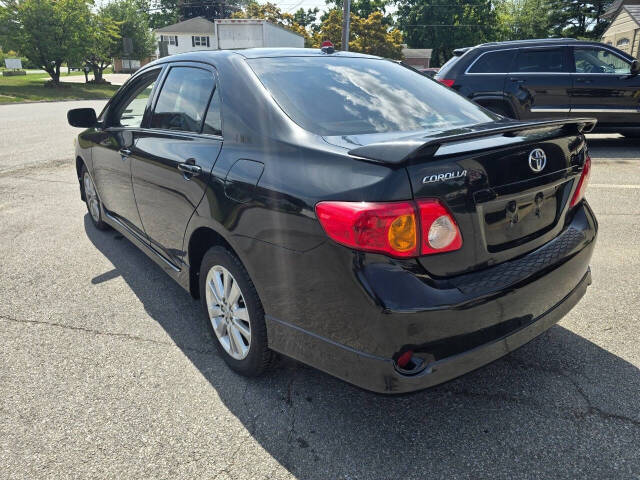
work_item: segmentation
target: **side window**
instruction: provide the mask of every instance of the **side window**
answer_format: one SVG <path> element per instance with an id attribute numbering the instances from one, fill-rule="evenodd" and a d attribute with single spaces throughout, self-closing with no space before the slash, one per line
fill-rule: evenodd
<path id="1" fill-rule="evenodd" d="M 578 73 L 592 73 L 615 74 L 630 74 L 631 68 L 630 63 L 606 49 L 600 48 L 574 48 L 575 71 Z"/>
<path id="2" fill-rule="evenodd" d="M 479 57 L 471 67 L 468 73 L 505 73 L 509 72 L 513 58 L 515 54 L 515 50 L 504 50 L 500 51 L 488 52 Z"/>
<path id="3" fill-rule="evenodd" d="M 540 73 L 565 72 L 565 54 L 564 49 L 549 49 L 539 50 L 521 49 L 518 54 L 514 71 L 521 73 Z"/>
<path id="4" fill-rule="evenodd" d="M 222 135 L 221 105 L 220 98 L 219 89 L 216 87 L 207 112 L 203 129 L 203 133 L 215 135 Z"/>
<path id="5" fill-rule="evenodd" d="M 140 127 L 151 92 L 160 72 L 159 69 L 140 79 L 136 84 L 132 85 L 126 97 L 117 107 L 112 117 L 111 125 L 116 126 L 129 127 L 133 128 Z"/>
<path id="6" fill-rule="evenodd" d="M 214 87 L 214 78 L 211 72 L 203 69 L 192 67 L 172 67 L 162 87 L 151 118 L 151 128 L 174 130 L 199 133 L 201 128 L 211 93 Z"/>

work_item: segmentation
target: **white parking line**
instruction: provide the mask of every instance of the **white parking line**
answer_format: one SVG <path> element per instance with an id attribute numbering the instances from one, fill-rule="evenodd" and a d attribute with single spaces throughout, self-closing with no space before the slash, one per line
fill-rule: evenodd
<path id="1" fill-rule="evenodd" d="M 604 188 L 625 189 L 640 189 L 640 185 L 626 184 L 589 184 L 589 188 Z"/>

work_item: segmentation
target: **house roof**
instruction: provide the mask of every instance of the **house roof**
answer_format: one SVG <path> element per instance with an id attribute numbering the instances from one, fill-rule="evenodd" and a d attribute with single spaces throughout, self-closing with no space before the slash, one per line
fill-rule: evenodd
<path id="1" fill-rule="evenodd" d="M 615 0 L 602 16 L 605 18 L 609 18 L 612 20 L 619 12 L 623 7 L 635 7 L 636 5 L 640 5 L 640 0 Z"/>
<path id="2" fill-rule="evenodd" d="M 419 58 L 431 58 L 432 54 L 432 49 L 421 49 L 403 48 L 402 53 L 404 57 Z"/>
<path id="3" fill-rule="evenodd" d="M 637 5 L 625 5 L 624 8 L 640 27 L 640 4 Z"/>
<path id="4" fill-rule="evenodd" d="M 210 33 L 214 31 L 214 23 L 203 17 L 196 17 L 190 19 L 160 28 L 155 30 L 155 32 L 162 33 Z"/>

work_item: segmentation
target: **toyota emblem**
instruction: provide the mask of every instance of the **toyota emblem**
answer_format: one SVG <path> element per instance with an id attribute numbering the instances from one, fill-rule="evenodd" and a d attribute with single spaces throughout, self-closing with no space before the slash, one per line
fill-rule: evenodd
<path id="1" fill-rule="evenodd" d="M 536 172 L 540 172 L 546 167 L 547 158 L 545 153 L 542 149 L 538 148 L 531 151 L 529 155 L 529 165 L 532 171 Z"/>

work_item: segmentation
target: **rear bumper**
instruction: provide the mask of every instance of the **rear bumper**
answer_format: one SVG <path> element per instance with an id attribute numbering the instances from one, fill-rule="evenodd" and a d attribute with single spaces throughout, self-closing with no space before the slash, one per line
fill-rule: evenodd
<path id="1" fill-rule="evenodd" d="M 273 349 L 368 390 L 383 393 L 403 393 L 427 388 L 449 380 L 480 367 L 516 349 L 536 337 L 561 319 L 582 298 L 591 282 L 589 263 L 595 244 L 598 224 L 585 201 L 553 245 L 549 244 L 517 260 L 486 269 L 475 274 L 451 279 L 444 285 L 436 285 L 410 269 L 376 261 L 354 268 L 354 279 L 374 304 L 369 308 L 351 309 L 337 318 L 335 312 L 326 324 L 343 326 L 351 335 L 332 334 L 338 330 L 317 333 L 267 315 L 269 343 Z M 423 361 L 421 368 L 408 372 L 399 371 L 394 360 L 398 353 L 412 349 Z M 355 336 L 353 325 L 360 325 Z M 353 302 L 357 301 L 357 296 L 351 292 Z M 576 241 L 576 231 L 581 233 Z"/>
<path id="2" fill-rule="evenodd" d="M 535 319 L 526 326 L 510 334 L 462 353 L 431 363 L 419 373 L 414 375 L 404 375 L 397 370 L 392 359 L 386 359 L 370 355 L 318 337 L 291 325 L 272 319 L 278 326 L 275 328 L 287 330 L 287 336 L 303 350 L 311 350 L 321 354 L 322 360 L 315 363 L 315 367 L 365 389 L 380 393 L 394 394 L 405 393 L 423 389 L 445 382 L 481 367 L 515 350 L 541 334 L 556 323 L 578 303 L 591 283 L 591 277 L 589 269 L 576 287 L 560 302 L 543 315 Z"/>

